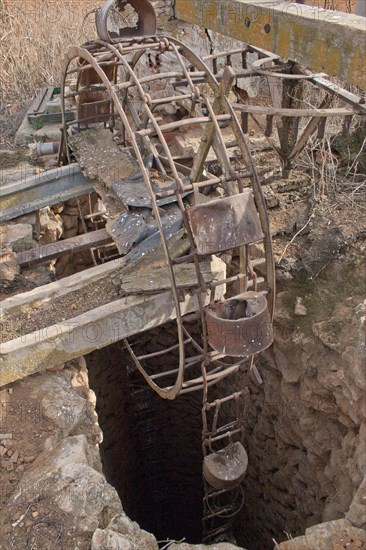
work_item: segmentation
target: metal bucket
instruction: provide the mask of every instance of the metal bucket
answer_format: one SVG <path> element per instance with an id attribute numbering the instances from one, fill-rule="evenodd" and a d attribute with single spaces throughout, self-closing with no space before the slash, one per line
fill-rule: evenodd
<path id="1" fill-rule="evenodd" d="M 236 442 L 217 452 L 208 455 L 204 458 L 203 467 L 203 473 L 206 480 L 211 486 L 218 490 L 231 488 L 239 485 L 245 476 L 248 464 L 248 456 L 243 446 L 240 442 Z"/>
<path id="2" fill-rule="evenodd" d="M 256 242 L 263 239 L 263 233 L 251 190 L 245 189 L 243 193 L 220 199 L 213 200 L 207 203 L 191 207 L 188 211 L 188 215 L 198 254 L 203 255 L 213 254 L 240 246 Z"/>
<path id="3" fill-rule="evenodd" d="M 273 330 L 268 308 L 266 297 L 261 294 L 251 291 L 245 293 L 221 303 L 215 304 L 205 309 L 209 345 L 215 350 L 228 356 L 243 357 L 254 355 L 268 348 L 273 343 Z"/>
<path id="4" fill-rule="evenodd" d="M 110 12 L 116 11 L 117 12 L 121 11 L 122 15 L 125 4 L 120 0 L 108 0 L 96 13 L 96 25 L 99 38 L 107 42 L 111 43 L 115 40 L 122 38 L 149 36 L 155 35 L 157 27 L 156 15 L 153 7 L 148 0 L 127 0 L 127 2 L 135 11 L 138 16 L 136 27 L 128 27 L 120 28 L 118 32 L 111 31 L 109 27 L 109 20 Z"/>

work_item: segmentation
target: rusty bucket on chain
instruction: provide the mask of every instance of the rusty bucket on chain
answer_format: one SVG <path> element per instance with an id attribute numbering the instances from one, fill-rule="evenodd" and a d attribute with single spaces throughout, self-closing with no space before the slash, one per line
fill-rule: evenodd
<path id="1" fill-rule="evenodd" d="M 208 455 L 204 458 L 203 467 L 203 473 L 206 480 L 212 487 L 219 490 L 234 487 L 241 483 L 245 476 L 248 464 L 248 456 L 243 446 L 239 441 L 228 446 L 223 449 L 214 453 Z"/>
<path id="2" fill-rule="evenodd" d="M 258 213 L 255 205 L 252 191 L 246 188 L 243 193 L 220 199 L 216 199 L 209 202 L 191 207 L 188 211 L 189 220 L 198 254 L 203 255 L 213 254 L 238 247 L 244 245 L 256 242 L 263 239 L 263 233 L 261 227 Z"/>
<path id="3" fill-rule="evenodd" d="M 247 292 L 225 301 L 206 308 L 205 311 L 209 344 L 215 350 L 228 356 L 243 357 L 254 355 L 268 348 L 273 343 L 273 330 L 268 308 L 266 297 L 259 293 L 252 291 Z"/>

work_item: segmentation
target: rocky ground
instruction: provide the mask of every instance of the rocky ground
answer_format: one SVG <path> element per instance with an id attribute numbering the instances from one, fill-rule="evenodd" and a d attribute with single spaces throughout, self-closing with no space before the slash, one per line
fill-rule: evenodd
<path id="1" fill-rule="evenodd" d="M 85 362 L 81 360 L 54 368 L 44 374 L 36 375 L 0 391 L 1 419 L 0 473 L 1 493 L 0 548 L 6 550 L 33 549 L 44 550 L 58 548 L 74 550 L 158 550 L 158 545 L 154 536 L 142 530 L 124 514 L 120 500 L 114 488 L 108 484 L 103 474 L 98 449 L 102 436 L 95 412 L 95 397 L 89 388 Z M 227 544 L 212 545 L 212 550 L 232 550 L 234 546 Z M 193 546 L 185 544 L 174 544 L 169 547 L 178 550 L 190 550 Z M 198 550 L 204 547 L 194 546 Z"/>

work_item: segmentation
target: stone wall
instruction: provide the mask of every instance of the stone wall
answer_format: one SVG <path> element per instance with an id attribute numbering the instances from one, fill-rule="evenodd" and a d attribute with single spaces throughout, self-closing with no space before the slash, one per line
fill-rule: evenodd
<path id="1" fill-rule="evenodd" d="M 183 396 L 175 401 L 164 401 L 151 390 L 130 363 L 127 353 L 123 345 L 116 345 L 94 352 L 86 357 L 91 385 L 96 394 L 99 422 L 104 434 L 104 440 L 101 446 L 101 454 L 104 471 L 110 483 L 117 489 L 127 514 L 145 529 L 152 532 L 161 540 L 169 538 L 177 540 L 185 539 L 190 542 L 200 542 L 202 538 L 201 528 L 203 487 L 202 479 L 201 432 L 201 395 Z M 173 323 L 138 337 L 139 350 L 143 353 L 159 351 L 176 343 L 176 327 Z M 178 360 L 176 354 L 159 358 L 166 367 L 175 368 Z M 160 365 L 158 357 L 153 368 L 158 369 Z"/>
<path id="2" fill-rule="evenodd" d="M 67 239 L 83 234 L 87 231 L 95 230 L 95 227 L 91 220 L 82 220 L 81 216 L 85 216 L 90 214 L 90 206 L 93 213 L 97 202 L 97 196 L 95 192 L 90 195 L 86 195 L 82 196 L 77 199 L 71 199 L 51 209 L 58 214 L 62 225 L 62 235 L 63 239 Z M 66 277 L 90 267 L 94 263 L 89 250 L 73 255 L 70 254 L 57 260 L 55 268 L 57 277 L 60 278 Z"/>
<path id="3" fill-rule="evenodd" d="M 262 388 L 250 383 L 251 399 L 246 440 L 249 459 L 248 473 L 245 482 L 246 501 L 243 514 L 238 523 L 238 540 L 250 549 L 258 548 L 258 541 L 265 542 L 267 548 L 271 548 L 273 538 L 279 541 L 286 539 L 286 533 L 295 536 L 304 532 L 306 528 L 321 522 L 343 518 L 366 474 L 366 439 L 365 365 L 366 355 L 365 336 L 366 304 L 363 300 L 365 289 L 365 271 L 356 256 L 349 255 L 333 263 L 317 280 L 296 278 L 280 288 L 275 321 L 275 341 L 272 349 L 262 356 L 260 368 L 264 381 Z M 298 309 L 299 297 L 304 305 L 303 309 Z"/>

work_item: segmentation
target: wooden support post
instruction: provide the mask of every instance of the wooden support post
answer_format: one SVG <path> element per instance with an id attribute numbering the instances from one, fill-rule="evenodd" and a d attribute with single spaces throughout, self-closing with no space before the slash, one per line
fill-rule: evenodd
<path id="1" fill-rule="evenodd" d="M 204 134 L 192 168 L 192 170 L 190 178 L 192 183 L 198 181 L 202 176 L 203 167 L 210 148 L 214 141 L 215 131 L 214 124 L 210 122 L 205 129 Z M 228 95 L 236 79 L 235 73 L 231 67 L 227 66 L 225 68 L 222 80 L 220 84 L 222 95 Z M 212 108 L 215 114 L 218 115 L 222 113 L 222 101 L 221 96 L 215 98 Z"/>
<path id="2" fill-rule="evenodd" d="M 282 177 L 286 179 L 290 177 L 292 167 L 292 163 L 290 158 L 290 154 L 296 144 L 299 128 L 299 118 L 282 117 L 282 123 L 278 127 L 278 133 L 280 144 L 280 148 L 279 152 L 283 163 L 282 170 Z M 303 81 L 284 80 L 283 84 L 282 97 L 282 108 L 297 108 L 301 103 L 303 96 Z"/>

